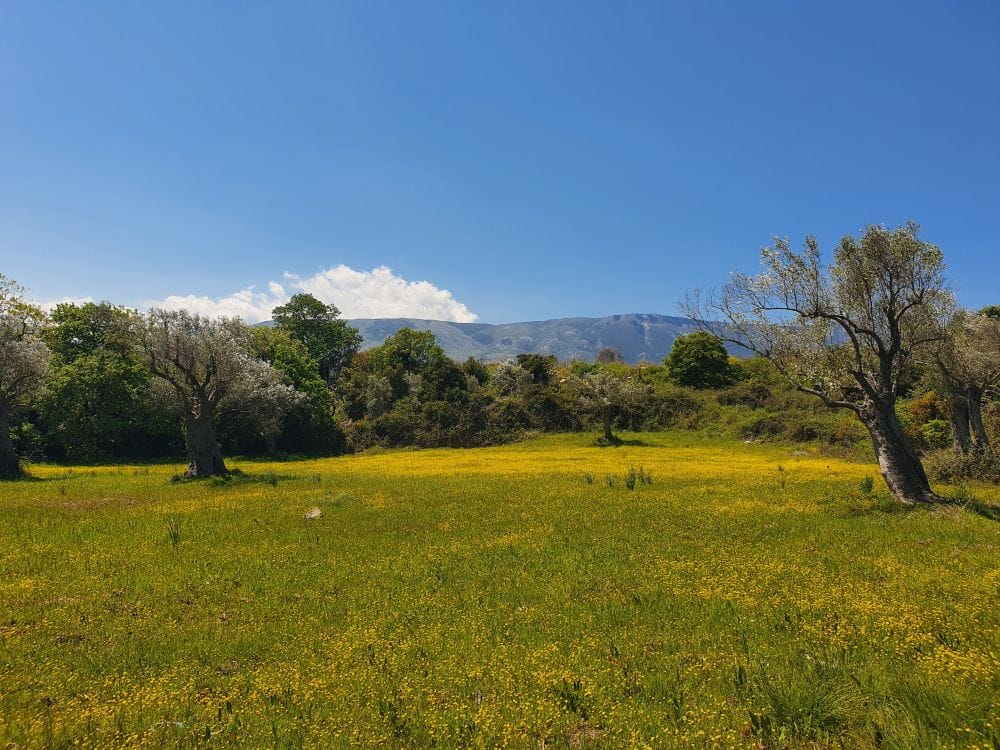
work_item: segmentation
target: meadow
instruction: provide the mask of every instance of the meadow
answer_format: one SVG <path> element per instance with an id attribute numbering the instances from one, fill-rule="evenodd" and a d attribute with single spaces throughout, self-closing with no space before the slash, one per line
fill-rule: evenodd
<path id="1" fill-rule="evenodd" d="M 596 448 L 590 435 L 558 435 L 497 448 L 377 451 L 331 459 L 281 462 L 231 461 L 243 473 L 226 480 L 170 483 L 180 465 L 32 466 L 34 480 L 0 485 L 0 747 L 375 747 L 998 748 L 1000 740 L 1000 523 L 967 507 L 903 510 L 889 502 L 874 466 L 825 457 L 794 446 L 747 444 L 680 432 L 626 435 L 622 447 Z M 974 487 L 981 503 L 1000 503 L 998 488 Z M 315 506 L 322 518 L 303 518 Z"/>

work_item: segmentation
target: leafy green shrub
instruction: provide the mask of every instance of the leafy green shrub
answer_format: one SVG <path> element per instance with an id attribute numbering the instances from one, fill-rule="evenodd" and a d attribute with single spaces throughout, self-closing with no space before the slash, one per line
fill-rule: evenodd
<path id="1" fill-rule="evenodd" d="M 920 430 L 923 444 L 932 448 L 943 448 L 949 445 L 951 438 L 951 432 L 949 423 L 941 419 L 932 419 L 921 425 Z"/>

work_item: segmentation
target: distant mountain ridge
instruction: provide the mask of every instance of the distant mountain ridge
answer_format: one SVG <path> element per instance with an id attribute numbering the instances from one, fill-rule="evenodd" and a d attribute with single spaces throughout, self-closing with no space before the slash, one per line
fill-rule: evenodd
<path id="1" fill-rule="evenodd" d="M 562 361 L 577 359 L 593 360 L 601 348 L 611 347 L 619 350 L 627 362 L 658 362 L 669 353 L 675 339 L 698 329 L 688 318 L 653 314 L 623 314 L 595 318 L 583 317 L 501 324 L 463 323 L 405 318 L 377 319 L 352 319 L 347 322 L 359 330 L 364 340 L 364 349 L 379 345 L 389 336 L 403 328 L 432 331 L 441 347 L 452 359 L 463 360 L 471 356 L 487 362 L 505 361 L 523 353 L 552 354 Z"/>

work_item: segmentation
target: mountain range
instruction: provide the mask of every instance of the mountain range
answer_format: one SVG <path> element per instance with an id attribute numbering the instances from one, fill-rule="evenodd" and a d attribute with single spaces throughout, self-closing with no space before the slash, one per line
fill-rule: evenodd
<path id="1" fill-rule="evenodd" d="M 347 322 L 359 330 L 364 340 L 364 348 L 380 345 L 386 338 L 402 328 L 432 331 L 441 347 L 452 359 L 463 360 L 471 356 L 486 362 L 505 361 L 523 353 L 538 353 L 555 355 L 561 362 L 576 359 L 593 360 L 600 349 L 610 347 L 619 350 L 627 362 L 658 362 L 669 353 L 675 338 L 696 331 L 694 323 L 686 318 L 653 314 L 624 314 L 596 318 L 584 317 L 500 324 L 464 323 L 404 318 L 376 319 L 352 319 Z"/>

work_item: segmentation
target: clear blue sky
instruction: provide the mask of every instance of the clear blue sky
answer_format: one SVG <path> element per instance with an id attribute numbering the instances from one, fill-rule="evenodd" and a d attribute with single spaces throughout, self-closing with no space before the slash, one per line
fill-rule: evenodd
<path id="1" fill-rule="evenodd" d="M 133 304 L 177 294 L 219 297 L 293 273 L 306 277 L 341 263 L 363 272 L 386 264 L 401 278 L 442 287 L 486 322 L 631 312 L 673 313 L 685 289 L 722 283 L 731 269 L 755 270 L 758 251 L 775 232 L 798 240 L 809 231 L 828 249 L 841 235 L 873 222 L 896 225 L 912 217 L 944 251 L 962 302 L 972 307 L 1000 301 L 1000 8 L 997 2 L 582 3 L 578 2 L 58 3 L 0 1 L 0 272 L 18 279 L 40 300 L 86 296 Z"/>

